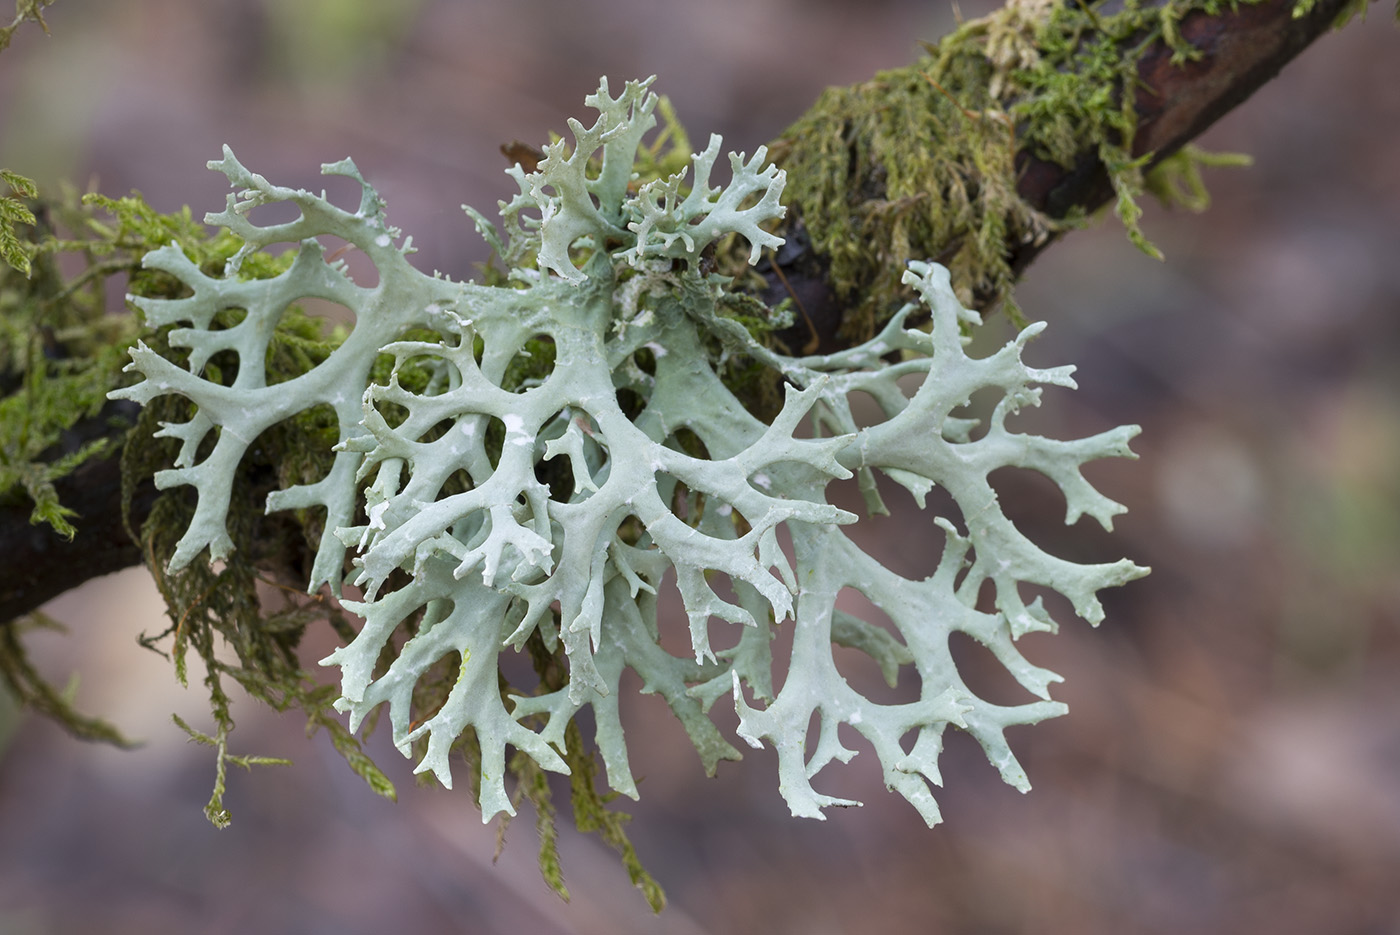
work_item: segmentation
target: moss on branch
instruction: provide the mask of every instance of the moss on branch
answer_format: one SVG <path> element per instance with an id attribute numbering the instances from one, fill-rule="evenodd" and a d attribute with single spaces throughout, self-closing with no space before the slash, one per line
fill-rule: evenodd
<path id="1" fill-rule="evenodd" d="M 1202 203 L 1196 162 L 1175 161 L 1163 169 L 1193 183 L 1188 188 L 1170 181 L 1147 182 L 1143 174 L 1152 154 L 1134 152 L 1139 58 L 1154 43 L 1166 42 L 1178 63 L 1192 60 L 1198 52 L 1180 36 L 1179 22 L 1195 10 L 1214 16 L 1228 5 L 1217 0 L 1171 0 L 1164 5 L 1130 0 L 1109 14 L 1102 4 L 1065 3 L 1054 0 L 1013 0 L 990 16 L 963 24 L 912 65 L 879 73 L 870 82 L 829 89 L 774 145 L 775 158 L 789 173 L 788 199 L 817 253 L 830 259 L 828 280 L 846 310 L 841 333 L 848 342 L 866 339 L 908 295 L 899 280 L 907 259 L 932 257 L 950 268 L 961 300 L 983 306 L 1005 301 L 1014 316 L 1012 256 L 1019 246 L 1038 245 L 1052 234 L 1084 224 L 1083 211 L 1054 217 L 1018 192 L 1018 181 L 1032 158 L 1070 168 L 1089 151 L 1106 168 L 1115 196 L 1115 211 L 1131 240 L 1148 254 L 1159 255 L 1140 229 L 1138 200 L 1145 191 L 1167 196 L 1189 190 L 1188 206 Z"/>

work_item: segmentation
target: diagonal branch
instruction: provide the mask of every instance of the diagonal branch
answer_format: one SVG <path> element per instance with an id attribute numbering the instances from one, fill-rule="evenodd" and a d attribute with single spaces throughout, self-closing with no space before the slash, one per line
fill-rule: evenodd
<path id="1" fill-rule="evenodd" d="M 1263 0 L 1257 4 L 1240 3 L 1216 16 L 1197 10 L 1180 19 L 1174 44 L 1159 36 L 1141 49 L 1141 31 L 1118 38 L 1117 45 L 1133 57 L 1136 88 L 1129 119 L 1135 130 L 1122 149 L 1146 171 L 1178 151 L 1276 75 L 1283 66 L 1358 7 L 1356 0 L 1318 0 L 1305 14 L 1294 15 L 1302 6 L 1292 0 Z M 1038 156 L 1024 141 L 1026 126 L 1015 128 L 1014 181 L 1019 210 L 1049 222 L 1046 236 L 1013 236 L 1011 229 L 1001 247 L 1008 274 L 1019 275 L 1067 226 L 1056 228 L 1056 223 L 1090 214 L 1113 200 L 1115 191 L 1097 141 L 1082 138 L 1073 157 L 1057 162 Z M 858 330 L 849 327 L 858 297 L 877 284 L 871 280 L 835 283 L 831 259 L 812 246 L 800 202 L 789 211 L 788 245 L 763 272 L 770 284 L 762 296 L 770 305 L 790 296 L 802 311 L 795 326 L 780 336 L 793 348 L 826 352 L 848 345 Z M 851 214 L 895 209 L 928 193 L 938 194 L 948 181 L 930 177 L 912 197 L 906 190 L 899 199 L 885 189 L 883 168 L 857 165 L 856 142 L 851 142 L 850 172 L 864 176 L 858 186 L 860 200 L 846 204 Z M 879 257 L 884 268 L 902 268 L 904 261 L 931 257 L 946 264 L 964 247 L 958 236 L 918 244 L 918 256 L 891 255 Z M 921 74 L 965 116 L 975 118 L 958 100 L 998 98 L 982 89 L 950 89 Z M 1007 296 L 984 282 L 965 283 L 974 294 L 973 307 L 985 308 Z M 1123 5 L 1113 0 L 1087 16 L 1104 18 Z M 1164 11 L 1173 0 L 1148 0 L 1142 7 Z M 791 147 L 810 146 L 810 125 Z M 786 151 L 787 165 L 801 161 L 799 152 Z M 1009 5 L 1033 6 L 1034 0 L 1012 0 Z M 1184 62 L 1180 50 L 1189 46 L 1195 52 Z M 986 111 L 987 116 L 1006 121 L 1005 113 Z M 852 129 L 833 128 L 851 138 Z M 783 140 L 773 150 L 784 153 Z"/>
<path id="2" fill-rule="evenodd" d="M 1174 50 L 1162 39 L 1150 44 L 1135 61 L 1139 84 L 1133 102 L 1136 132 L 1126 149 L 1135 157 L 1150 154 L 1149 165 L 1171 155 L 1255 91 L 1355 5 L 1355 0 L 1319 0 L 1303 15 L 1294 17 L 1294 0 L 1265 0 L 1216 14 L 1190 13 L 1178 25 L 1180 38 L 1200 53 L 1192 61 L 1173 63 Z M 47 528 L 28 525 L 29 504 L 0 503 L 0 555 L 5 555 L 7 572 L 0 580 L 0 622 L 27 613 L 58 594 L 90 579 L 140 562 L 140 551 L 126 539 L 122 524 L 120 456 L 91 461 L 57 484 L 61 502 L 77 510 L 78 537 L 68 543 Z M 803 319 L 787 337 L 790 347 L 803 348 L 816 337 L 824 351 L 841 345 L 838 333 L 850 303 L 839 302 L 829 277 L 830 261 L 814 252 L 797 215 L 787 229 L 788 243 L 767 273 L 770 283 L 764 298 L 773 303 L 792 295 L 803 310 Z M 1027 205 L 1053 220 L 1098 209 L 1113 197 L 1114 191 L 1097 146 L 1087 146 L 1064 165 L 1022 151 L 1015 153 L 1016 192 Z M 1007 242 L 1004 249 L 1012 271 L 1021 272 L 1056 236 Z M 148 489 L 134 504 L 133 522 L 139 526 L 153 497 Z M 290 567 L 304 564 L 282 549 L 277 556 Z"/>

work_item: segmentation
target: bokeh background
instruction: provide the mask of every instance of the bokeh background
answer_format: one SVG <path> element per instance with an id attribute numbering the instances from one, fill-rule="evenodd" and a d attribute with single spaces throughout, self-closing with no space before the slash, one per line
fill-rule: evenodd
<path id="1" fill-rule="evenodd" d="M 778 794 L 772 751 L 750 751 L 710 781 L 656 699 L 636 699 L 627 715 L 642 792 L 631 834 L 645 863 L 669 890 L 670 909 L 653 918 L 606 846 L 568 831 L 561 845 L 573 902 L 565 905 L 539 882 L 529 814 L 511 828 L 504 853 L 464 794 L 419 787 L 382 737 L 370 745 L 401 789 L 398 805 L 374 798 L 319 738 L 307 742 L 296 720 L 238 705 L 238 750 L 293 757 L 297 766 L 231 776 L 232 828 L 216 832 L 201 815 L 213 776 L 209 750 L 188 745 L 168 715 L 207 724 L 197 672 L 183 691 L 165 661 L 135 645 L 137 634 L 164 628 L 156 592 L 140 569 L 93 582 L 48 606 L 72 631 L 35 641 L 41 666 L 57 681 L 79 674 L 78 701 L 146 742 L 134 753 L 83 744 L 8 707 L 0 719 L 0 933 L 444 932 L 577 933 L 1379 933 L 1400 932 L 1400 54 L 1388 7 L 1325 38 L 1204 138 L 1205 146 L 1253 153 L 1254 168 L 1211 173 L 1215 204 L 1205 216 L 1149 210 L 1145 227 L 1168 257 L 1159 264 L 1133 251 L 1111 219 L 1052 248 L 1032 267 L 1018 295 L 1028 315 L 1051 323 L 1028 355 L 1034 364 L 1079 363 L 1080 391 L 1052 390 L 1022 425 L 1068 436 L 1139 422 L 1141 461 L 1094 465 L 1090 476 L 1130 509 L 1113 534 L 1063 525 L 1055 496 L 1017 476 L 1004 479 L 1007 509 L 1056 552 L 1151 564 L 1152 576 L 1104 595 L 1109 620 L 1098 630 L 1067 620 L 1061 634 L 1026 637 L 1027 656 L 1067 677 L 1054 691 L 1071 714 L 1010 735 L 1036 789 L 1025 797 L 1002 785 L 971 739 L 951 732 L 940 797 L 947 823 L 929 831 L 903 801 L 882 791 L 872 752 L 827 772 L 827 789 L 866 801 L 821 823 L 790 818 Z M 283 184 L 319 186 L 318 164 L 352 155 L 420 249 L 421 266 L 465 278 L 486 253 L 457 205 L 490 206 L 510 192 L 498 146 L 561 131 L 603 73 L 619 81 L 653 73 L 697 141 L 713 130 L 744 151 L 778 135 L 822 90 L 907 61 L 956 21 L 944 2 L 807 0 L 469 0 L 59 0 L 48 13 L 52 37 L 29 27 L 0 58 L 0 164 L 53 186 L 65 178 L 116 195 L 138 188 L 161 210 L 221 208 L 226 183 L 202 167 L 229 142 L 249 167 Z M 869 525 L 869 547 L 899 562 L 930 544 L 927 516 L 909 512 Z M 964 645 L 974 684 L 995 699 L 1007 686 Z"/>

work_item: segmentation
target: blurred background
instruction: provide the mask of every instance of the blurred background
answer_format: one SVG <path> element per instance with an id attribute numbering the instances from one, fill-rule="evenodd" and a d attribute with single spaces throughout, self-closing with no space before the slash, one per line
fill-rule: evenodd
<path id="1" fill-rule="evenodd" d="M 1159 264 L 1134 251 L 1111 220 L 1068 238 L 1035 262 L 1017 296 L 1028 316 L 1051 324 L 1027 355 L 1033 365 L 1079 364 L 1080 391 L 1052 390 L 1020 426 L 1066 437 L 1138 422 L 1140 461 L 1091 465 L 1090 478 L 1131 509 L 1113 533 L 1062 525 L 1059 500 L 1021 477 L 999 478 L 1009 513 L 1052 551 L 1104 561 L 1126 554 L 1154 574 L 1104 596 L 1109 618 L 1097 631 L 1075 620 L 1022 641 L 1027 657 L 1066 676 L 1053 692 L 1071 714 L 1010 735 L 1035 788 L 1025 797 L 1003 785 L 970 738 L 951 731 L 940 798 L 947 823 L 928 831 L 904 800 L 883 791 L 872 752 L 823 774 L 826 790 L 866 801 L 821 823 L 790 818 L 778 792 L 772 751 L 749 751 L 710 780 L 656 698 L 630 698 L 629 736 L 643 794 L 630 829 L 643 861 L 668 890 L 670 908 L 653 918 L 605 845 L 567 831 L 561 844 L 570 905 L 539 882 L 531 815 L 523 814 L 494 866 L 495 837 L 463 793 L 420 787 L 382 736 L 370 748 L 401 789 L 398 805 L 378 799 L 295 720 L 241 703 L 234 751 L 293 757 L 296 766 L 230 776 L 231 829 L 217 832 L 201 815 L 213 778 L 210 751 L 187 744 L 169 714 L 209 726 L 197 671 L 187 692 L 136 636 L 165 626 L 149 576 L 137 569 L 88 584 L 47 607 L 72 633 L 36 638 L 37 661 L 56 682 L 79 674 L 78 702 L 146 742 L 134 753 L 77 743 L 48 723 L 5 709 L 0 727 L 0 934 L 275 932 L 662 933 L 1400 933 L 1400 72 L 1400 32 L 1381 6 L 1368 19 L 1325 37 L 1200 142 L 1253 154 L 1255 167 L 1211 174 L 1216 203 L 1204 217 L 1149 209 L 1144 227 L 1168 257 Z M 351 155 L 388 201 L 391 220 L 413 235 L 421 267 L 467 278 L 487 253 L 457 205 L 490 206 L 510 193 L 499 145 L 562 131 L 602 73 L 616 81 L 653 74 L 697 142 L 714 130 L 745 152 L 778 135 L 822 90 L 907 61 L 956 22 L 953 5 L 902 0 L 709 0 L 396 0 L 59 0 L 47 14 L 53 36 L 26 27 L 0 59 L 0 164 L 51 186 L 66 178 L 116 196 L 138 188 L 159 210 L 222 208 L 227 184 L 202 166 L 228 142 L 247 166 L 278 183 L 318 188 L 318 165 Z M 905 513 L 868 526 L 868 548 L 899 559 L 926 543 L 928 516 Z M 997 674 L 965 646 L 968 667 L 995 700 Z M 962 0 L 962 16 L 986 13 L 984 2 Z"/>

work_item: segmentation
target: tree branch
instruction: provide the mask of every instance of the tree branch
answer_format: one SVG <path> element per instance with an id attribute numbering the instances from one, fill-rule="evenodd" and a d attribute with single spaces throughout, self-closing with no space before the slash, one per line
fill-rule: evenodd
<path id="1" fill-rule="evenodd" d="M 1128 149 L 1134 157 L 1150 154 L 1148 169 L 1173 154 L 1256 91 L 1316 39 L 1328 31 L 1353 0 L 1320 0 L 1303 16 L 1294 17 L 1295 0 L 1266 0 L 1212 16 L 1197 11 L 1184 17 L 1179 28 L 1181 38 L 1200 53 L 1195 60 L 1173 64 L 1173 51 L 1164 40 L 1153 42 L 1138 59 L 1137 74 L 1140 83 L 1133 103 L 1138 127 Z M 839 300 L 830 278 L 830 261 L 812 249 L 800 217 L 794 217 L 787 233 L 790 245 L 777 256 L 779 269 L 762 270 L 770 283 L 762 296 L 770 305 L 792 296 L 803 310 L 798 322 L 780 336 L 795 350 L 830 352 L 844 345 L 841 329 L 850 304 Z M 1055 220 L 1094 212 L 1115 196 L 1109 176 L 1096 148 L 1090 144 L 1067 166 L 1047 161 L 1022 148 L 1016 153 L 1017 192 L 1030 206 Z M 1006 244 L 1011 269 L 1019 275 L 1059 235 L 1054 234 L 1040 241 Z M 979 295 L 978 307 L 1001 297 Z M 1111 4 L 1102 9 L 1102 15 L 1112 14 Z M 958 245 L 946 244 L 943 249 L 951 253 Z M 1167 0 L 1154 0 L 1153 6 L 1163 6 Z"/>
<path id="2" fill-rule="evenodd" d="M 1150 164 L 1172 154 L 1249 96 L 1330 27 L 1352 0 L 1319 0 L 1306 15 L 1294 18 L 1294 0 L 1267 0 L 1212 16 L 1194 12 L 1180 22 L 1180 36 L 1201 54 L 1185 64 L 1172 64 L 1173 50 L 1159 40 L 1138 59 L 1139 86 L 1134 103 L 1138 128 L 1129 150 L 1135 155 L 1152 154 Z M 29 504 L 0 505 L 0 553 L 6 557 L 7 574 L 0 584 L 0 622 L 29 612 L 53 597 L 89 579 L 139 563 L 140 551 L 126 536 L 121 517 L 120 455 L 89 462 L 56 485 L 62 502 L 77 511 L 78 537 L 68 543 L 47 527 L 28 525 Z M 788 243 L 777 257 L 778 269 L 768 268 L 770 284 L 763 297 L 771 304 L 791 295 L 797 298 L 805 318 L 787 336 L 790 347 L 835 349 L 845 307 L 836 300 L 825 258 L 814 254 L 798 216 L 787 229 Z M 1023 150 L 1016 155 L 1018 193 L 1034 208 L 1055 219 L 1098 209 L 1114 194 L 1098 150 L 1089 147 L 1068 167 L 1044 161 Z M 1007 249 L 1013 271 L 1022 271 L 1054 237 L 1034 243 L 1008 243 Z M 154 489 L 147 483 L 134 501 L 132 523 L 139 525 L 154 498 Z"/>
<path id="3" fill-rule="evenodd" d="M 30 525 L 29 517 L 33 506 L 23 495 L 0 505 L 0 554 L 6 558 L 6 573 L 0 577 L 0 621 L 7 621 L 36 609 L 49 600 L 87 580 L 141 563 L 141 551 L 127 534 L 122 516 L 121 444 L 109 456 L 89 460 L 54 484 L 60 503 L 78 513 L 73 522 L 79 532 L 70 542 L 47 525 Z M 112 425 L 111 413 L 119 406 L 113 402 L 96 417 L 80 421 L 68 434 L 64 447 L 76 450 L 82 443 L 105 434 L 124 438 L 128 429 Z M 132 500 L 132 524 L 137 529 L 148 513 L 157 495 L 152 481 L 139 486 Z"/>
<path id="4" fill-rule="evenodd" d="M 1352 0 L 1320 0 L 1306 16 L 1294 18 L 1294 0 L 1267 0 L 1216 16 L 1193 12 L 1180 23 L 1181 38 L 1202 53 L 1197 60 L 1173 65 L 1171 49 L 1163 42 L 1154 43 L 1139 60 L 1138 73 L 1141 83 L 1134 102 L 1139 124 L 1130 151 L 1137 157 L 1151 152 L 1150 166 L 1175 153 L 1278 74 L 1282 67 L 1328 29 Z M 1070 170 L 1023 153 L 1019 193 L 1051 217 L 1062 218 L 1075 209 L 1092 211 L 1104 205 L 1113 194 L 1104 168 L 1094 153 L 1086 153 Z M 1014 268 L 1024 269 L 1046 244 L 1015 250 Z"/>

